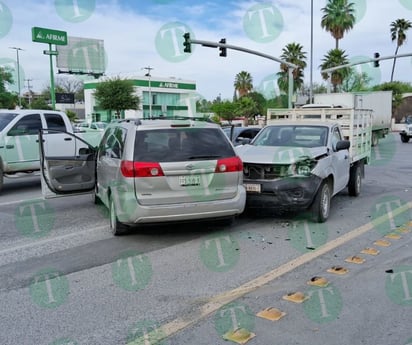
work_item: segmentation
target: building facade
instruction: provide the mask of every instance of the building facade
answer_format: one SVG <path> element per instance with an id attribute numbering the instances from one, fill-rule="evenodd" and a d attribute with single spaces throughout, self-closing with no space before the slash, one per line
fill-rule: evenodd
<path id="1" fill-rule="evenodd" d="M 194 81 L 185 80 L 174 78 L 162 78 L 150 76 L 145 76 L 136 78 L 127 78 L 132 81 L 135 88 L 135 94 L 139 97 L 140 101 L 139 108 L 123 111 L 119 118 L 143 118 L 185 116 L 194 117 L 196 114 L 196 101 L 198 96 L 196 92 L 196 85 Z M 85 106 L 85 117 L 86 121 L 100 121 L 109 122 L 117 118 L 115 112 L 105 109 L 100 109 L 94 96 L 97 84 L 108 80 L 104 77 L 97 80 L 85 81 L 84 84 Z"/>

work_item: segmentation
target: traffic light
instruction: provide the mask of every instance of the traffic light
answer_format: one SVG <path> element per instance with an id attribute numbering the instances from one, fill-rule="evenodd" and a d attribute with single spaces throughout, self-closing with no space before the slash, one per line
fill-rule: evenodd
<path id="1" fill-rule="evenodd" d="M 190 32 L 189 34 L 188 32 L 183 35 L 184 39 L 183 46 L 184 44 L 184 52 L 187 53 L 191 53 L 191 49 L 190 36 Z"/>
<path id="2" fill-rule="evenodd" d="M 224 57 L 228 56 L 227 55 L 227 48 L 225 47 L 219 47 L 220 52 L 219 56 Z M 219 41 L 219 43 L 226 44 L 226 40 L 227 39 L 223 38 Z"/>
<path id="3" fill-rule="evenodd" d="M 374 63 L 374 67 L 379 67 L 379 60 L 375 60 Z M 374 58 L 377 59 L 380 57 L 380 54 L 376 52 L 374 54 Z"/>

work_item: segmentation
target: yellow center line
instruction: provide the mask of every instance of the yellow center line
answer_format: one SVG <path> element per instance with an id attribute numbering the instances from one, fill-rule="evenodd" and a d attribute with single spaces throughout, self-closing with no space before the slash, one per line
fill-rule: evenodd
<path id="1" fill-rule="evenodd" d="M 173 320 L 161 326 L 155 330 L 158 341 L 169 337 L 190 326 L 195 324 L 221 308 L 225 305 L 273 281 L 283 275 L 313 260 L 346 243 L 366 233 L 378 225 L 389 219 L 389 214 L 384 214 L 376 219 L 353 230 L 329 242 L 315 250 L 304 254 L 236 288 L 222 293 L 212 297 L 208 302 L 200 306 L 198 310 Z M 390 212 L 390 217 L 394 217 L 412 208 L 412 202 L 410 202 Z M 137 338 L 127 345 L 140 344 L 143 338 Z"/>

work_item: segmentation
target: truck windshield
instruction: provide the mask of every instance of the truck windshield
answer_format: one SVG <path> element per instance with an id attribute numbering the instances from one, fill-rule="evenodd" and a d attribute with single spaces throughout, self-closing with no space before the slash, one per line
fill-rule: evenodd
<path id="1" fill-rule="evenodd" d="M 9 113 L 0 113 L 0 131 L 2 131 L 12 120 L 14 118 L 18 115 L 17 114 Z"/>
<path id="2" fill-rule="evenodd" d="M 305 147 L 313 147 L 326 146 L 327 140 L 328 128 L 325 126 L 297 125 L 284 125 L 280 126 L 269 126 L 263 129 L 255 139 L 252 145 L 261 146 L 282 146 Z"/>

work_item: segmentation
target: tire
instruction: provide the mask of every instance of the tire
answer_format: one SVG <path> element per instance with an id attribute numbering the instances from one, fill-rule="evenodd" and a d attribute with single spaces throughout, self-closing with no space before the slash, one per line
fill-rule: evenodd
<path id="1" fill-rule="evenodd" d="M 348 188 L 349 195 L 355 197 L 359 195 L 361 190 L 362 179 L 362 175 L 361 166 L 357 165 L 350 168 L 350 175 L 349 179 Z"/>
<path id="2" fill-rule="evenodd" d="M 330 186 L 327 181 L 323 181 L 319 188 L 311 207 L 312 218 L 315 222 L 320 223 L 324 223 L 328 219 L 330 211 L 331 193 Z"/>
<path id="3" fill-rule="evenodd" d="M 109 213 L 110 227 L 111 231 L 114 236 L 120 236 L 126 233 L 128 229 L 128 227 L 120 222 L 118 220 L 115 207 L 114 199 L 111 196 L 109 199 Z"/>
<path id="4" fill-rule="evenodd" d="M 401 141 L 404 143 L 408 143 L 410 138 L 409 137 L 405 135 L 401 135 Z"/>

